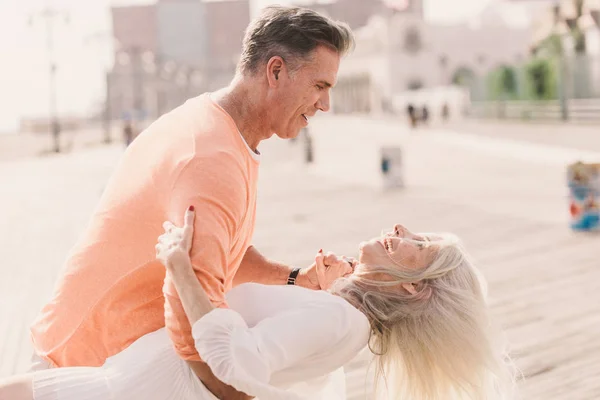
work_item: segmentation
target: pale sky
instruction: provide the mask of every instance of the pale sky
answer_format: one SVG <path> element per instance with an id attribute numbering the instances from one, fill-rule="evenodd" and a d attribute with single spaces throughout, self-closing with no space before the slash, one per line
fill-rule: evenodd
<path id="1" fill-rule="evenodd" d="M 148 0 L 0 0 L 0 132 L 16 130 L 20 116 L 47 116 L 49 93 L 45 25 L 43 20 L 35 15 L 48 4 L 68 12 L 69 23 L 57 19 L 55 26 L 55 54 L 58 65 L 57 79 L 58 89 L 58 107 L 61 114 L 86 113 L 100 105 L 103 99 L 104 88 L 103 73 L 111 65 L 110 20 L 109 5 L 150 3 Z M 493 0 L 425 0 L 426 18 L 434 22 L 450 23 L 472 18 Z M 251 0 L 255 9 L 271 4 L 288 4 L 292 0 L 269 1 L 265 0 Z M 34 15 L 33 24 L 28 25 L 29 15 Z"/>

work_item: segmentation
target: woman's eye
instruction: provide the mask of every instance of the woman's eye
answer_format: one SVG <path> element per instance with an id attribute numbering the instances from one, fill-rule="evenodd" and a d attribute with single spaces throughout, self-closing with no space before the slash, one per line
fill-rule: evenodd
<path id="1" fill-rule="evenodd" d="M 427 239 L 417 240 L 416 244 L 419 249 L 422 249 L 428 247 L 429 243 L 429 241 Z"/>

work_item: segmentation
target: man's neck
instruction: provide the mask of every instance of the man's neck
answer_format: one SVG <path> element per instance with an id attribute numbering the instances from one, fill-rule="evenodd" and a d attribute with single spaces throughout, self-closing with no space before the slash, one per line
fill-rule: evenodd
<path id="1" fill-rule="evenodd" d="M 251 90 L 240 80 L 236 78 L 229 86 L 218 91 L 213 94 L 213 100 L 227 112 L 234 121 L 238 129 L 246 142 L 251 149 L 256 152 L 260 141 L 268 138 L 272 135 L 266 127 L 265 111 L 258 107 L 259 102 L 255 96 L 260 93 L 255 92 L 253 97 Z"/>

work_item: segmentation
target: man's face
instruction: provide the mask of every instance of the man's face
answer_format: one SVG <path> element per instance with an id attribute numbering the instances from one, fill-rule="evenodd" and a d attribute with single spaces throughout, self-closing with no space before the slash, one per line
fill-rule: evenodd
<path id="1" fill-rule="evenodd" d="M 301 129 L 309 124 L 309 119 L 319 110 L 326 112 L 330 109 L 330 90 L 335 85 L 340 62 L 340 57 L 337 52 L 323 46 L 318 46 L 309 60 L 303 63 L 298 70 L 291 74 L 287 68 L 283 69 L 278 77 L 276 87 L 274 87 L 271 105 L 271 126 L 274 133 L 281 138 L 287 139 L 296 137 Z"/>

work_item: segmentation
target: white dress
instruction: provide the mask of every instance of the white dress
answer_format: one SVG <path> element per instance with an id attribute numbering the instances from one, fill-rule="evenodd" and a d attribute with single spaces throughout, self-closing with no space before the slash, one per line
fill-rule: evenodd
<path id="1" fill-rule="evenodd" d="M 221 381 L 261 400 L 281 400 L 292 399 L 331 400 L 346 399 L 342 367 L 366 346 L 370 328 L 367 318 L 343 299 L 321 291 L 314 291 L 294 286 L 271 286 L 249 283 L 238 286 L 228 293 L 227 299 L 230 309 L 215 309 L 194 324 L 192 331 L 198 353 Z M 52 369 L 34 373 L 34 400 L 213 400 L 217 399 L 202 384 L 185 362 L 178 358 L 164 328 L 140 338 L 124 351 L 108 359 L 102 367 L 81 367 Z"/>

